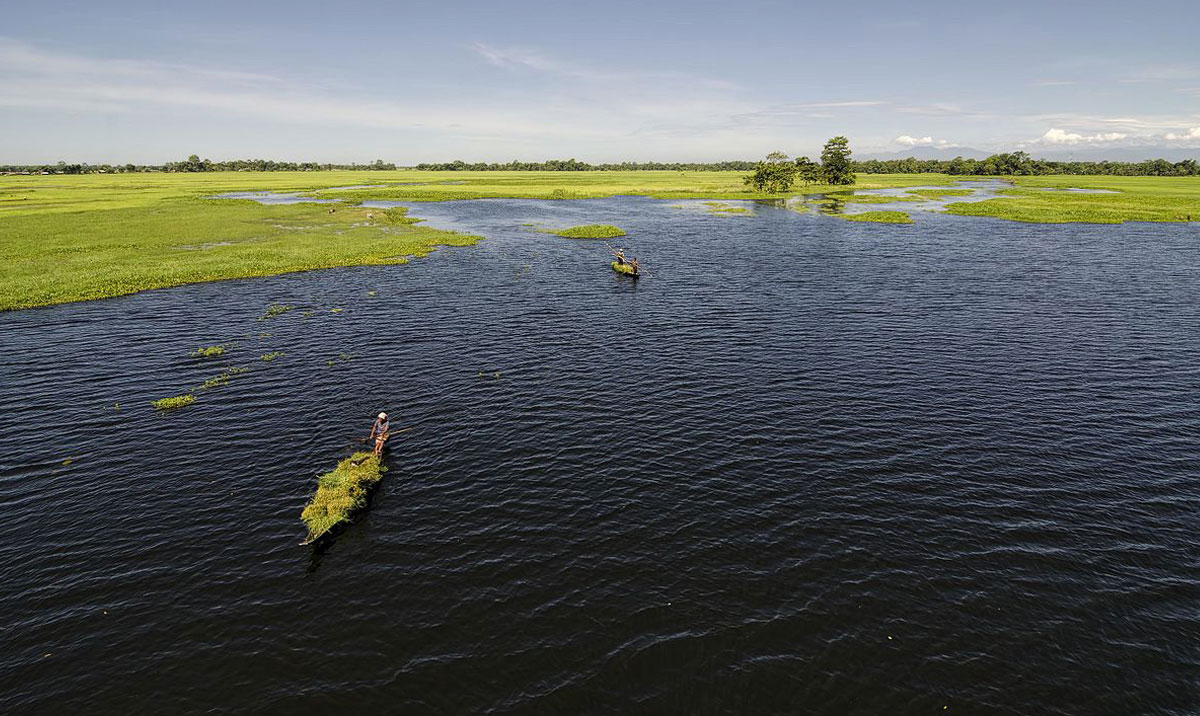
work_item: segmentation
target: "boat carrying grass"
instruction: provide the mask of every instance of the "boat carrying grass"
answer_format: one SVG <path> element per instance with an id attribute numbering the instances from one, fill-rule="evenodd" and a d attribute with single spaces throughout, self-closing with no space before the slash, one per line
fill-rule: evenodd
<path id="1" fill-rule="evenodd" d="M 379 458 L 372 453 L 363 451 L 356 453 L 338 463 L 335 469 L 319 477 L 317 490 L 301 514 L 301 519 L 307 528 L 306 545 L 327 534 L 338 525 L 350 521 L 356 512 L 366 506 L 372 489 L 381 479 L 386 469 L 381 464 Z"/>
<path id="2" fill-rule="evenodd" d="M 906 212 L 898 211 L 871 211 L 862 213 L 848 214 L 836 214 L 837 217 L 848 221 L 878 223 L 903 224 L 909 224 L 913 223 L 912 219 Z"/>
<path id="3" fill-rule="evenodd" d="M 611 264 L 612 269 L 618 273 L 629 275 L 636 275 L 631 265 L 627 263 L 620 263 L 616 261 L 612 261 Z"/>
<path id="4" fill-rule="evenodd" d="M 603 224 L 591 224 L 571 227 L 563 229 L 553 229 L 543 230 L 543 233 L 549 233 L 560 237 L 580 239 L 604 239 L 625 236 L 626 232 L 616 226 Z"/>

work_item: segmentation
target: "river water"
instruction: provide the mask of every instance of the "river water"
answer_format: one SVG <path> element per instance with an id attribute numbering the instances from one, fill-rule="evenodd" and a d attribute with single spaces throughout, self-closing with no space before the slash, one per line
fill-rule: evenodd
<path id="1" fill-rule="evenodd" d="M 362 267 L 180 287 L 117 299 L 0 314 L 0 498 L 6 531 L 0 546 L 0 708 L 5 713 L 309 713 L 686 714 L 1197 714 L 1200 696 L 1200 230 L 1184 225 L 1048 226 L 919 213 L 913 225 L 871 225 L 762 205 L 746 216 L 719 216 L 646 198 L 570 201 L 480 201 L 414 205 L 432 224 L 486 235 L 477 247 L 444 249 L 406 266 Z M 387 474 L 368 512 L 323 550 L 302 549 L 298 514 L 322 473 L 351 451 L 381 408 L 413 430 L 391 441 Z M 605 242 L 560 239 L 529 227 L 615 222 L 650 275 L 634 282 L 611 272 Z M 179 411 L 156 415 L 149 402 L 185 392 L 228 367 L 248 368 Z M 202 362 L 189 351 L 228 343 L 226 355 Z M 261 320 L 271 303 L 296 309 Z"/>

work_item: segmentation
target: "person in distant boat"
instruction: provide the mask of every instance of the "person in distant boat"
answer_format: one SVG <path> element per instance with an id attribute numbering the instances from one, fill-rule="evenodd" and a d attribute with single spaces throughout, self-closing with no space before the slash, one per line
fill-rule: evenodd
<path id="1" fill-rule="evenodd" d="M 627 262 L 633 272 L 633 275 L 638 275 L 639 271 L 637 259 L 631 259 Z"/>
<path id="2" fill-rule="evenodd" d="M 622 265 L 626 264 L 626 260 L 623 253 L 623 249 L 619 249 L 613 252 L 614 256 L 618 265 Z"/>
<path id="3" fill-rule="evenodd" d="M 380 412 L 376 420 L 373 425 L 368 441 L 374 438 L 374 455 L 380 456 L 386 441 L 389 436 L 389 420 L 386 412 Z"/>

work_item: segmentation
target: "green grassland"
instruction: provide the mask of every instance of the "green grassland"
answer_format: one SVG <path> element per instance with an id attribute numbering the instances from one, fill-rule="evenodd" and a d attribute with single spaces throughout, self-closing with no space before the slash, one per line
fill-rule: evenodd
<path id="1" fill-rule="evenodd" d="M 413 225 L 386 217 L 368 218 L 372 210 L 339 204 L 331 214 L 327 204 L 263 205 L 247 200 L 215 200 L 202 198 L 220 192 L 251 188 L 304 189 L 303 177 L 232 173 L 217 177 L 202 174 L 0 177 L 0 311 L 122 295 L 144 290 L 198 282 L 269 275 L 339 266 L 397 264 L 429 253 L 440 245 L 472 245 L 478 238 Z M 350 175 L 322 180 L 363 181 L 362 173 L 331 172 Z"/>
<path id="2" fill-rule="evenodd" d="M 1200 220 L 1200 177 L 1035 176 L 1014 178 L 1015 188 L 1002 191 L 1004 198 L 971 203 L 962 202 L 949 204 L 946 208 L 948 213 L 966 216 L 983 216 L 1024 222 L 1045 223 L 1121 223 L 1127 221 L 1173 222 Z M 1111 194 L 1094 194 L 1070 192 L 1066 188 L 1098 189 L 1116 192 Z"/>

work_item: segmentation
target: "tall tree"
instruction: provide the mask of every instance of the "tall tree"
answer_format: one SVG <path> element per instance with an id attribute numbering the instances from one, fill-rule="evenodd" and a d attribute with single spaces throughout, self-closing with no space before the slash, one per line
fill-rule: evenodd
<path id="1" fill-rule="evenodd" d="M 759 192 L 772 193 L 780 193 L 788 191 L 794 182 L 797 169 L 795 164 L 789 159 L 787 154 L 779 151 L 774 151 L 767 155 L 766 159 L 757 163 L 754 173 L 743 178 L 744 183 Z"/>
<path id="2" fill-rule="evenodd" d="M 852 153 L 849 147 L 849 140 L 844 136 L 837 136 L 827 141 L 821 153 L 821 160 L 823 167 L 823 172 L 826 183 L 837 185 L 849 185 L 854 184 L 856 180 L 851 164 L 850 157 Z"/>

